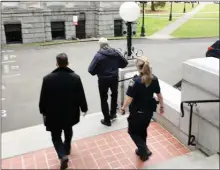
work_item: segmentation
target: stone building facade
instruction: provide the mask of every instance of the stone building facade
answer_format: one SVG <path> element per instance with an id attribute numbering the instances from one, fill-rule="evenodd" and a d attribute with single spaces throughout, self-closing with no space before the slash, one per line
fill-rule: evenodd
<path id="1" fill-rule="evenodd" d="M 68 39 L 77 38 L 77 29 L 84 24 L 84 28 L 81 28 L 85 35 L 84 38 L 99 37 L 103 36 L 108 37 L 115 37 L 115 25 L 116 21 L 120 24 L 121 21 L 121 31 L 123 36 L 123 30 L 127 30 L 125 24 L 122 20 L 119 15 L 119 8 L 122 2 L 83 2 L 6 2 L 2 2 L 2 7 L 1 14 L 2 12 L 1 29 L 2 33 L 1 40 L 2 44 L 6 44 L 9 38 L 8 37 L 12 34 L 9 29 L 14 30 L 16 24 L 20 26 L 20 31 L 22 42 L 20 43 L 26 43 L 41 42 L 52 41 L 53 30 L 52 25 L 53 23 L 62 22 L 65 34 L 64 39 Z M 78 16 L 79 19 L 79 26 L 73 25 L 73 16 Z M 81 20 L 84 22 L 80 22 Z"/>

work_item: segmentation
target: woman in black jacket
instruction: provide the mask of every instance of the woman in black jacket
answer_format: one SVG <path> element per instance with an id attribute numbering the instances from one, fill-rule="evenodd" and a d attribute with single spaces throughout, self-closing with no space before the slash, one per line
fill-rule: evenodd
<path id="1" fill-rule="evenodd" d="M 155 112 L 157 107 L 157 103 L 153 96 L 156 92 L 160 105 L 160 112 L 162 115 L 164 111 L 163 106 L 163 99 L 161 94 L 158 80 L 156 76 L 152 75 L 150 65 L 146 57 L 141 57 L 136 60 L 136 65 L 140 75 L 135 77 L 130 81 L 129 86 L 127 91 L 127 95 L 123 105 L 121 109 L 122 114 L 125 114 L 125 110 L 129 105 L 129 110 L 130 114 L 128 118 L 128 132 L 137 147 L 136 151 L 135 151 L 142 161 L 146 161 L 152 153 L 148 148 L 146 144 L 147 133 L 147 129 L 149 125 L 154 112 Z"/>

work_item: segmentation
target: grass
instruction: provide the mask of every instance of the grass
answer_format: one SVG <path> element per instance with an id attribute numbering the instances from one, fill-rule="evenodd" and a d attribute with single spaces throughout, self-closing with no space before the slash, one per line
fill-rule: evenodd
<path id="1" fill-rule="evenodd" d="M 172 12 L 174 17 L 175 16 L 181 16 L 183 15 L 184 3 L 173 3 Z M 151 10 L 150 8 L 150 4 L 146 7 L 147 11 L 148 9 L 147 14 L 150 13 L 164 13 L 169 14 L 170 10 L 170 3 L 167 2 L 164 8 L 158 8 L 155 12 L 149 11 Z M 186 3 L 186 12 L 188 12 L 192 10 L 193 8 L 192 9 L 192 4 L 190 3 Z M 194 3 L 194 9 L 197 6 L 199 5 L 196 3 Z M 175 13 L 179 13 L 180 14 L 175 14 Z"/>
<path id="2" fill-rule="evenodd" d="M 219 6 L 219 4 L 207 4 L 204 9 L 203 9 L 197 13 L 194 17 L 199 18 L 219 18 L 219 9 L 220 11 Z M 211 12 L 213 13 L 208 13 Z"/>
<path id="3" fill-rule="evenodd" d="M 219 35 L 219 20 L 199 20 L 191 19 L 182 26 L 175 31 L 172 35 L 173 36 L 177 38 L 186 38 L 191 37 L 189 38 L 207 37 L 218 37 Z"/>
<path id="4" fill-rule="evenodd" d="M 183 13 L 184 5 L 184 3 L 173 3 L 173 7 L 172 12 L 175 13 Z M 191 3 L 187 3 L 185 4 L 186 10 L 186 12 L 189 12 L 197 6 L 199 5 L 196 3 L 194 3 L 194 8 L 192 8 L 192 4 Z M 169 11 L 170 9 L 170 3 L 166 3 L 166 5 L 164 9 Z"/>
<path id="5" fill-rule="evenodd" d="M 210 37 L 218 37 L 219 35 L 219 5 L 217 4 L 207 4 L 204 8 L 195 15 L 188 21 L 175 31 L 172 35 L 173 36 L 177 38 L 187 38 Z M 217 12 L 215 13 L 203 13 L 205 12 Z M 208 19 L 210 18 L 217 18 L 215 19 Z M 205 18 L 203 19 L 197 19 L 199 18 Z"/>
<path id="6" fill-rule="evenodd" d="M 149 36 L 155 33 L 163 28 L 169 24 L 171 22 L 168 20 L 168 16 L 167 18 L 153 18 L 145 17 L 144 23 L 145 21 L 145 27 L 146 35 Z M 142 18 L 139 18 L 137 26 L 137 36 L 140 36 L 142 23 Z M 174 17 L 173 20 L 174 21 L 175 21 Z"/>
<path id="7" fill-rule="evenodd" d="M 203 9 L 199 12 L 219 12 L 219 4 L 207 4 L 204 9 Z"/>
<path id="8" fill-rule="evenodd" d="M 146 35 L 149 36 L 153 34 L 162 29 L 170 23 L 169 18 L 170 3 L 166 3 L 166 6 L 163 8 L 159 8 L 154 12 L 150 11 L 150 5 L 146 6 L 147 11 L 148 9 L 147 14 L 151 13 L 151 16 L 146 16 L 145 19 L 145 27 Z M 179 17 L 183 15 L 183 11 L 184 5 L 183 3 L 173 3 L 173 18 L 172 22 L 176 20 L 175 16 L 176 17 Z M 137 33 L 136 37 L 140 37 L 142 22 L 142 17 L 140 17 L 138 21 L 137 29 Z M 186 3 L 186 12 L 188 12 L 192 10 L 192 4 Z M 199 4 L 195 3 L 194 6 L 194 8 Z M 162 14 L 160 15 L 164 17 L 158 17 L 158 14 Z"/>

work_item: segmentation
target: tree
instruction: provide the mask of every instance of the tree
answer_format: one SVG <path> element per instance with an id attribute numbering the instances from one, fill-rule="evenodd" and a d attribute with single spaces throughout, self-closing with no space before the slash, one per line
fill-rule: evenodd
<path id="1" fill-rule="evenodd" d="M 164 1 L 155 1 L 157 2 L 151 1 L 151 9 L 152 11 L 156 11 L 157 8 L 164 8 L 166 4 L 166 2 Z"/>
<path id="2" fill-rule="evenodd" d="M 144 6 L 147 7 L 147 1 L 142 1 L 140 3 L 139 1 L 139 6 L 142 7 L 143 7 L 143 2 L 144 2 Z"/>

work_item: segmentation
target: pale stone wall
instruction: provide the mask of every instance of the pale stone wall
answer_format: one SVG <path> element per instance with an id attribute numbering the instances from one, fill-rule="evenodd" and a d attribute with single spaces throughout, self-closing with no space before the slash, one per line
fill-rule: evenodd
<path id="1" fill-rule="evenodd" d="M 23 43 L 27 43 L 48 41 L 52 41 L 51 30 L 51 21 L 64 21 L 65 23 L 66 39 L 68 39 L 75 36 L 75 27 L 72 20 L 73 15 L 77 15 L 81 12 L 84 12 L 86 17 L 86 33 L 87 37 L 99 37 L 103 36 L 108 37 L 114 37 L 114 20 L 121 19 L 119 15 L 119 8 L 122 2 L 33 2 L 25 3 L 27 2 L 13 3 L 5 3 L 2 9 L 2 19 L 1 23 L 2 27 L 2 34 L 1 41 L 4 45 L 6 42 L 5 38 L 4 23 L 21 23 L 22 31 Z M 123 26 L 123 30 L 127 30 L 125 24 Z"/>
<path id="2" fill-rule="evenodd" d="M 209 57 L 211 58 L 204 58 L 189 60 L 183 64 L 183 74 L 182 95 L 182 101 L 193 100 L 212 100 L 219 99 L 219 60 L 215 58 Z M 192 134 L 196 136 L 196 140 L 197 144 L 204 152 L 211 153 L 215 153 L 219 152 L 219 103 L 202 103 L 197 105 L 193 113 L 193 125 Z M 186 106 L 186 113 L 185 117 L 181 119 L 180 123 L 180 127 L 182 131 L 188 134 L 189 117 L 189 112 Z"/>

